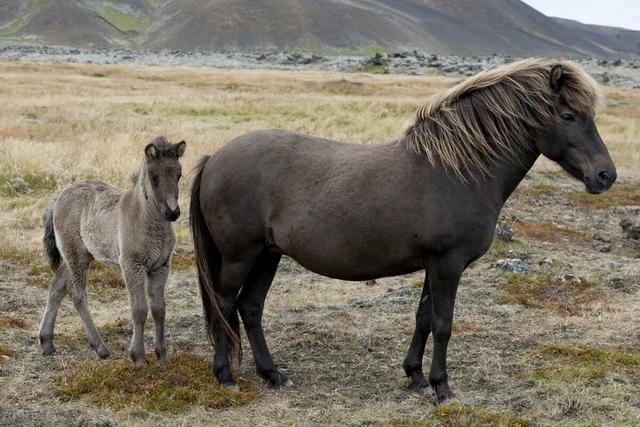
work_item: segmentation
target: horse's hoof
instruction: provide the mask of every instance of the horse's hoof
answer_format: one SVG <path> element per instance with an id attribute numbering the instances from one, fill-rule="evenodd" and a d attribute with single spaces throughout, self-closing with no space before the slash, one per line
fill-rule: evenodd
<path id="1" fill-rule="evenodd" d="M 147 362 L 144 356 L 144 354 L 139 355 L 135 354 L 131 351 L 129 354 L 129 360 L 133 363 L 134 367 L 138 368 L 143 366 L 147 364 Z"/>
<path id="2" fill-rule="evenodd" d="M 228 383 L 230 384 L 223 384 L 224 387 L 228 390 L 232 392 L 238 393 L 240 392 L 240 388 L 238 384 L 232 383 Z"/>
<path id="3" fill-rule="evenodd" d="M 447 400 L 455 398 L 455 394 L 451 390 L 447 383 L 442 383 L 444 384 L 437 385 L 434 390 L 434 397 L 437 404 L 441 404 L 447 401 Z"/>
<path id="4" fill-rule="evenodd" d="M 407 387 L 411 390 L 418 390 L 429 387 L 430 389 L 430 386 L 427 380 L 423 377 L 420 378 L 412 379 L 411 383 Z"/>
<path id="5" fill-rule="evenodd" d="M 294 388 L 295 387 L 293 382 L 289 379 L 287 379 L 287 380 L 283 385 L 282 383 L 281 388 L 286 389 Z"/>

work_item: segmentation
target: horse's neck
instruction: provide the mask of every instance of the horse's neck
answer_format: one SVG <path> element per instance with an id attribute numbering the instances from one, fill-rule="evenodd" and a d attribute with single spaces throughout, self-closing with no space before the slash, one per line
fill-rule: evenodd
<path id="1" fill-rule="evenodd" d="M 492 168 L 492 174 L 484 179 L 483 186 L 484 194 L 491 194 L 497 201 L 501 201 L 503 205 L 508 198 L 521 182 L 532 167 L 539 156 L 539 153 L 535 151 L 521 153 L 517 161 L 513 159 L 505 158 L 497 160 L 495 167 Z"/>
<path id="2" fill-rule="evenodd" d="M 127 208 L 130 212 L 136 212 L 135 220 L 145 223 L 149 227 L 159 228 L 165 226 L 167 221 L 161 214 L 161 213 L 157 206 L 150 189 L 145 188 L 144 178 L 143 173 L 145 173 L 144 169 L 143 169 L 134 187 L 128 192 L 129 204 Z"/>

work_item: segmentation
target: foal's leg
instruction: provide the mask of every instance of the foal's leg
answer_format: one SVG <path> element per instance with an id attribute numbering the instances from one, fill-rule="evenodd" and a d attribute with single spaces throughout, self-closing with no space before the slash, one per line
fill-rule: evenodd
<path id="1" fill-rule="evenodd" d="M 403 364 L 406 375 L 412 380 L 408 388 L 420 388 L 428 386 L 428 382 L 425 378 L 422 367 L 423 356 L 427 340 L 431 330 L 432 307 L 431 298 L 431 290 L 428 281 L 428 272 L 425 272 L 425 277 L 421 296 L 416 314 L 416 326 L 410 346 Z"/>
<path id="2" fill-rule="evenodd" d="M 170 269 L 167 264 L 158 269 L 147 274 L 147 291 L 150 302 L 150 306 L 155 328 L 154 347 L 156 355 L 161 364 L 169 364 L 169 359 L 167 353 L 164 325 L 165 321 L 165 303 L 164 292 L 167 279 Z"/>
<path id="3" fill-rule="evenodd" d="M 40 328 L 39 335 L 39 339 L 43 354 L 48 355 L 52 354 L 56 351 L 53 345 L 53 336 L 56 317 L 61 303 L 67 292 L 68 273 L 66 265 L 63 264 L 58 268 L 52 281 L 49 287 L 49 295 L 47 304 Z"/>
<path id="4" fill-rule="evenodd" d="M 225 328 L 224 322 L 230 323 L 232 312 L 235 308 L 235 301 L 242 286 L 249 273 L 253 262 L 253 257 L 250 262 L 245 261 L 233 263 L 228 262 L 223 259 L 219 276 L 219 285 L 217 291 L 219 306 L 222 318 L 216 316 L 214 328 L 215 332 L 215 352 L 214 357 L 213 370 L 220 383 L 231 389 L 237 389 L 238 387 L 231 373 L 229 349 L 230 338 Z"/>
<path id="5" fill-rule="evenodd" d="M 266 253 L 259 257 L 253 267 L 250 274 L 243 287 L 238 300 L 238 306 L 252 350 L 257 372 L 272 387 L 290 387 L 294 384 L 283 374 L 279 372 L 272 359 L 264 335 L 262 324 L 262 318 L 265 298 L 272 283 L 281 255 L 277 254 Z"/>
<path id="6" fill-rule="evenodd" d="M 131 307 L 133 326 L 133 334 L 131 344 L 129 350 L 129 358 L 134 364 L 134 366 L 139 367 L 146 363 L 144 349 L 144 328 L 148 312 L 148 308 L 145 293 L 145 281 L 146 271 L 141 267 L 131 263 L 121 262 L 121 266 L 126 286 L 128 290 Z"/>
<path id="7" fill-rule="evenodd" d="M 448 384 L 448 380 L 446 360 L 448 343 L 451 335 L 455 300 L 458 284 L 465 265 L 459 257 L 455 256 L 441 257 L 428 263 L 429 279 L 431 289 L 432 315 L 433 349 L 432 364 L 429 376 L 429 383 L 433 387 L 437 400 L 440 402 L 454 396 Z"/>
<path id="8" fill-rule="evenodd" d="M 72 262 L 68 263 L 70 278 L 68 286 L 68 292 L 72 299 L 73 303 L 81 318 L 91 346 L 96 352 L 100 358 L 106 358 L 110 356 L 111 352 L 106 346 L 96 328 L 89 310 L 88 304 L 87 285 L 87 277 L 88 267 L 90 260 Z"/>

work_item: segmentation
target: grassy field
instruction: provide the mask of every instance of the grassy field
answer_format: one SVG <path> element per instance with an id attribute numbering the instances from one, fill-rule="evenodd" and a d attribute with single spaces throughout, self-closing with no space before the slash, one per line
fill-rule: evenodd
<path id="1" fill-rule="evenodd" d="M 96 266 L 90 278 L 90 304 L 95 320 L 116 356 L 98 362 L 83 335 L 80 320 L 69 301 L 63 303 L 56 331 L 57 354 L 49 359 L 40 355 L 36 337 L 50 273 L 41 250 L 41 216 L 50 194 L 79 179 L 97 178 L 125 187 L 139 166 L 144 145 L 157 135 L 188 141 L 183 170 L 189 171 L 201 155 L 210 154 L 234 137 L 254 129 L 279 127 L 362 144 L 383 142 L 398 138 L 428 96 L 455 83 L 452 78 L 318 72 L 287 72 L 0 62 L 0 391 L 0 424 L 155 425 L 215 424 L 220 425 L 517 425 L 632 424 L 640 418 L 640 327 L 637 315 L 640 305 L 640 243 L 625 239 L 617 223 L 637 211 L 624 206 L 640 205 L 640 91 L 604 87 L 608 104 L 598 117 L 599 129 L 619 168 L 620 184 L 604 197 L 592 197 L 549 162 L 541 161 L 506 206 L 502 218 L 517 232 L 515 243 L 496 242 L 490 252 L 464 274 L 459 292 L 454 333 L 450 346 L 450 384 L 460 399 L 437 408 L 421 393 L 407 391 L 401 365 L 413 328 L 413 313 L 419 297 L 421 274 L 378 280 L 373 286 L 327 279 L 308 272 L 290 260 L 283 261 L 266 306 L 265 329 L 276 361 L 297 385 L 286 391 L 268 390 L 256 379 L 248 345 L 240 372 L 244 392 L 234 395 L 220 389 L 207 371 L 210 351 L 204 333 L 187 222 L 189 174 L 182 184 L 181 205 L 184 214 L 177 224 L 179 242 L 168 288 L 168 338 L 175 363 L 165 369 L 153 365 L 136 372 L 123 360 L 130 336 L 128 300 L 117 270 Z M 517 257 L 528 261 L 534 270 L 528 275 L 511 274 L 493 266 L 497 259 Z M 600 253 L 595 241 L 608 243 L 610 251 Z"/>

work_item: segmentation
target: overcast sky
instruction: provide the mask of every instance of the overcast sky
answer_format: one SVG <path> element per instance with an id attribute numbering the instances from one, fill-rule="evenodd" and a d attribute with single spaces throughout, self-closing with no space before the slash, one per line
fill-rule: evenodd
<path id="1" fill-rule="evenodd" d="M 523 1 L 546 15 L 571 19 L 585 23 L 620 27 L 637 30 L 640 30 L 640 0 L 526 0 Z"/>

